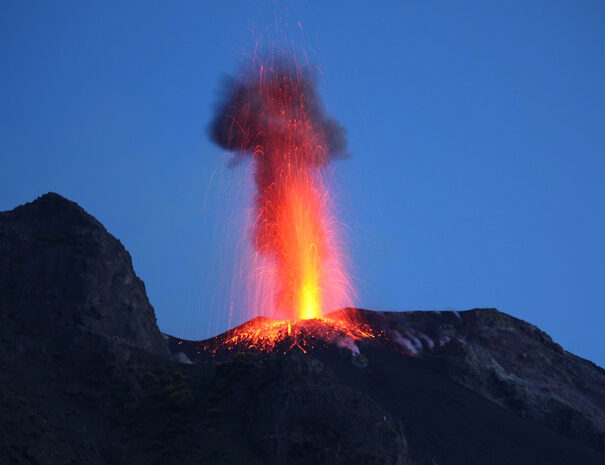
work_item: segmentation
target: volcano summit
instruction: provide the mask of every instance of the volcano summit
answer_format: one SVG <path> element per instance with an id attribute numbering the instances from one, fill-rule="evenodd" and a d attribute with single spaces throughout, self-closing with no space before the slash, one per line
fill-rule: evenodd
<path id="1" fill-rule="evenodd" d="M 291 321 L 259 318 L 205 341 L 187 341 L 160 333 L 142 281 L 135 275 L 129 254 L 117 239 L 78 205 L 56 194 L 48 194 L 0 215 L 0 464 L 276 464 L 487 465 L 605 464 L 605 370 L 564 350 L 539 328 L 493 309 L 477 309 L 461 312 L 379 312 L 350 308 L 319 318 Z M 356 320 L 354 328 L 338 322 Z M 270 329 L 275 337 L 264 337 Z"/>

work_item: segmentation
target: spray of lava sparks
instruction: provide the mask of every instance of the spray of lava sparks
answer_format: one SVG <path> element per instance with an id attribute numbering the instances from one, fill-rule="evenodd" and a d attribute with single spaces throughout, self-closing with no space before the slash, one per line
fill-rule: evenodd
<path id="1" fill-rule="evenodd" d="M 383 331 L 376 331 L 367 324 L 360 322 L 351 323 L 354 320 L 323 318 L 300 320 L 276 320 L 259 317 L 227 332 L 217 338 L 202 342 L 200 348 L 214 355 L 223 353 L 245 351 L 274 352 L 285 353 L 296 348 L 304 353 L 316 348 L 327 346 L 331 344 L 349 350 L 355 354 L 359 353 L 356 342 L 364 339 L 384 337 Z"/>
<path id="2" fill-rule="evenodd" d="M 217 107 L 217 114 L 210 128 L 213 141 L 235 153 L 232 164 L 252 158 L 257 195 L 254 200 L 255 216 L 251 230 L 255 249 L 263 265 L 249 268 L 247 279 L 254 284 L 253 313 L 248 317 L 263 316 L 283 321 L 262 320 L 248 337 L 267 345 L 292 329 L 291 321 L 325 318 L 327 311 L 352 306 L 352 288 L 340 245 L 330 192 L 327 165 L 334 158 L 344 155 L 346 146 L 345 130 L 334 120 L 326 116 L 317 92 L 315 75 L 308 64 L 301 64 L 293 57 L 275 54 L 264 60 L 255 57 L 247 69 L 237 78 L 226 83 L 223 99 Z"/>

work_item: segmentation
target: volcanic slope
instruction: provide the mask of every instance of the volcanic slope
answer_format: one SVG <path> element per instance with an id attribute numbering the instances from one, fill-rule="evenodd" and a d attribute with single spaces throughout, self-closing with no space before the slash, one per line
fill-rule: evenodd
<path id="1" fill-rule="evenodd" d="M 235 332 L 257 327 L 257 320 L 207 341 L 186 341 L 160 334 L 142 282 L 135 276 L 129 255 L 119 242 L 80 207 L 56 194 L 48 194 L 0 216 L 0 463 L 31 464 L 81 463 L 86 464 L 410 464 L 604 464 L 605 371 L 565 351 L 536 327 L 489 308 L 464 312 L 374 312 L 350 309 L 331 315 L 332 320 L 355 321 L 365 332 L 349 333 L 320 319 L 294 323 L 272 349 L 252 347 L 244 337 L 229 345 Z"/>

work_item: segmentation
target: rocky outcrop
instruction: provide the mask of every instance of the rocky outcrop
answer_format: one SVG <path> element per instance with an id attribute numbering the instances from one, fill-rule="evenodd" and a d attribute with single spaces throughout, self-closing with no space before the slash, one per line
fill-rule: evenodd
<path id="1" fill-rule="evenodd" d="M 493 309 L 477 309 L 463 312 L 370 312 L 358 311 L 372 326 L 382 328 L 390 333 L 393 339 L 412 355 L 422 359 L 441 372 L 523 417 L 532 419 L 567 437 L 571 438 L 605 454 L 605 370 L 562 349 L 550 336 L 533 325 Z"/>
<path id="2" fill-rule="evenodd" d="M 109 234 L 101 224 L 76 204 L 54 193 L 48 193 L 32 202 L 0 214 L 0 311 L 5 325 L 11 320 L 32 333 L 48 333 L 53 329 L 87 331 L 164 356 L 170 355 L 157 327 L 154 312 L 147 298 L 144 285 L 134 272 L 130 255 L 116 238 Z"/>

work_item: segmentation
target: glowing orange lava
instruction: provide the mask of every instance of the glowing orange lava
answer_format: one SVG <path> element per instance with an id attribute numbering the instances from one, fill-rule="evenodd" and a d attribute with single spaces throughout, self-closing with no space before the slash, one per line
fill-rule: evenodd
<path id="1" fill-rule="evenodd" d="M 377 332 L 368 325 L 359 321 L 336 318 L 321 318 L 301 320 L 276 320 L 259 317 L 233 329 L 213 339 L 201 343 L 200 349 L 215 355 L 221 353 L 254 351 L 259 352 L 278 352 L 285 353 L 294 349 L 298 350 L 304 353 L 317 348 L 333 345 L 348 349 L 353 353 L 360 353 L 355 342 L 366 339 L 384 338 L 383 331 Z"/>
<path id="2" fill-rule="evenodd" d="M 298 63 L 293 57 L 271 55 L 266 61 L 255 58 L 249 68 L 226 90 L 226 99 L 211 127 L 213 139 L 222 146 L 240 153 L 234 160 L 242 160 L 242 154 L 250 154 L 254 163 L 256 188 L 254 225 L 251 225 L 254 245 L 263 265 L 250 267 L 247 277 L 255 295 L 249 296 L 254 310 L 248 316 L 264 316 L 289 320 L 318 319 L 329 311 L 353 305 L 352 289 L 341 249 L 330 195 L 327 165 L 331 159 L 343 153 L 345 148 L 344 130 L 335 120 L 326 117 L 317 94 L 315 79 L 310 66 Z M 263 326 L 264 337 L 284 329 L 283 322 Z"/>

